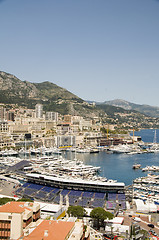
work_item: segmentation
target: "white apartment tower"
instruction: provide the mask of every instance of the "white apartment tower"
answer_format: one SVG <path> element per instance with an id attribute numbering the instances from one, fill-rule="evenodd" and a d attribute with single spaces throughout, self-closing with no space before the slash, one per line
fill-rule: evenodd
<path id="1" fill-rule="evenodd" d="M 46 112 L 45 120 L 46 118 L 46 120 L 55 121 L 57 122 L 58 120 L 58 112 Z"/>
<path id="2" fill-rule="evenodd" d="M 35 109 L 36 118 L 43 118 L 43 105 L 41 104 L 36 104 Z"/>

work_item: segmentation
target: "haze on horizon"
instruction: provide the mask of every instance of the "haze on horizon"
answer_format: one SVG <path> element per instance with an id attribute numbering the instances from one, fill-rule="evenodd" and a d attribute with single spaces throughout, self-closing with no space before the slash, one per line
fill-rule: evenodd
<path id="1" fill-rule="evenodd" d="M 0 0 L 0 27 L 1 31 L 0 38 L 0 70 L 10 73 L 24 81 L 37 82 L 49 81 L 65 88 L 83 99 L 101 102 L 116 99 L 120 99 L 139 104 L 146 104 L 154 106 L 159 106 L 158 96 L 159 82 L 159 49 L 158 45 L 159 41 L 159 0 L 93 0 L 62 0 L 58 1 L 52 0 L 25 1 L 19 0 Z"/>

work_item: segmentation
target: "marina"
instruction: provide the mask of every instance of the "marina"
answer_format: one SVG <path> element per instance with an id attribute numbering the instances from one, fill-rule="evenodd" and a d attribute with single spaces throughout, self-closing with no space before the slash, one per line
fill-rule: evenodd
<path id="1" fill-rule="evenodd" d="M 108 151 L 107 148 L 97 148 L 98 151 L 91 155 L 89 151 L 82 150 L 84 152 L 74 148 L 58 149 L 52 149 L 42 148 L 40 149 L 33 149 L 30 151 L 21 150 L 17 158 L 14 154 L 14 151 L 12 157 L 9 150 L 9 155 L 6 154 L 1 157 L 0 167 L 2 172 L 7 172 L 11 171 L 10 177 L 17 178 L 33 183 L 46 185 L 59 188 L 86 191 L 109 192 L 123 192 L 124 187 L 130 185 L 134 184 L 134 196 L 138 196 L 142 198 L 146 198 L 147 193 L 158 193 L 158 186 L 155 186 L 149 183 L 141 182 L 137 185 L 138 181 L 134 179 L 146 179 L 147 173 L 151 172 L 154 170 L 158 169 L 159 155 L 157 152 L 142 154 L 128 154 L 131 152 L 124 151 L 119 154 L 112 151 Z M 24 164 L 24 174 L 12 172 L 12 167 L 18 166 Z M 137 145 L 125 146 L 123 144 L 122 149 L 134 149 Z M 154 200 L 158 201 L 158 195 Z M 151 163 L 151 167 L 147 168 Z M 117 148 L 120 149 L 120 144 Z"/>
<path id="2" fill-rule="evenodd" d="M 56 157 L 50 156 L 38 156 L 38 158 L 33 157 L 26 160 L 24 160 L 17 158 L 15 162 L 15 158 L 7 157 L 3 159 L 2 163 L 5 169 L 3 173 L 7 178 L 1 175 L 2 180 L 10 183 L 10 179 L 15 179 L 20 181 L 15 184 L 15 188 L 12 193 L 14 196 L 28 198 L 38 201 L 44 201 L 56 204 L 61 204 L 65 205 L 69 203 L 70 206 L 79 205 L 88 208 L 99 207 L 103 207 L 114 211 L 120 205 L 120 209 L 126 209 L 125 184 L 112 179 L 108 179 L 98 175 L 100 167 L 84 164 L 83 160 L 72 159 L 74 160 L 67 159 L 61 156 Z"/>
<path id="3" fill-rule="evenodd" d="M 30 158 L 27 156 L 19 158 L 15 157 L 1 157 L 1 162 L 0 167 L 6 166 L 6 165 L 10 166 L 14 164 L 22 159 L 26 159 L 31 160 L 32 164 L 33 163 L 37 165 L 35 167 L 39 168 L 40 163 L 42 168 L 47 169 L 50 171 L 57 168 L 56 163 L 61 162 L 60 167 L 61 165 L 61 172 L 67 171 L 68 173 L 73 166 L 75 175 L 82 174 L 83 171 L 89 175 L 90 173 L 90 167 L 91 165 L 91 171 L 94 172 L 99 171 L 99 176 L 125 183 L 125 185 L 131 185 L 134 179 L 147 175 L 147 172 L 141 170 L 148 166 L 158 166 L 159 158 L 159 153 L 143 154 L 108 154 L 107 151 L 101 151 L 98 153 L 91 154 L 87 153 L 82 154 L 69 151 L 62 151 L 62 154 L 59 155 L 55 154 L 52 156 L 34 156 L 34 155 Z M 134 165 L 142 166 L 138 169 L 132 169 Z M 62 158 L 66 159 L 64 166 L 62 163 Z M 82 168 L 82 163 L 88 167 Z M 79 164 L 77 166 L 75 162 Z M 75 161 L 74 159 L 78 159 Z M 53 159 L 54 156 L 54 161 Z"/>
<path id="4" fill-rule="evenodd" d="M 148 200 L 155 203 L 155 204 L 159 205 L 159 176 L 157 175 L 148 174 L 146 177 L 142 177 L 138 178 L 133 181 L 133 197 L 138 199 L 147 200 Z"/>
<path id="5" fill-rule="evenodd" d="M 1 156 L 1 162 L 0 167 L 14 164 L 22 159 L 31 160 L 31 161 L 35 168 L 41 167 L 41 172 L 48 171 L 49 174 L 54 170 L 58 171 L 59 174 L 64 174 L 65 171 L 67 174 L 71 174 L 71 170 L 73 170 L 74 175 L 82 176 L 82 174 L 90 175 L 90 179 L 94 173 L 98 172 L 99 176 L 104 178 L 116 180 L 119 182 L 123 182 L 127 185 L 131 185 L 136 178 L 146 176 L 147 172 L 141 170 L 149 166 L 158 166 L 159 158 L 159 154 L 158 152 L 138 154 L 129 154 L 125 152 L 120 154 L 116 154 L 109 151 L 105 148 L 98 148 L 98 152 L 91 154 L 88 150 L 84 149 L 82 154 L 81 149 L 71 148 L 60 149 L 60 151 L 54 148 L 54 152 L 52 154 L 48 151 L 51 149 L 43 148 L 39 149 L 35 155 L 35 151 L 30 156 L 28 149 L 25 154 L 24 148 L 21 152 L 18 157 L 10 156 L 10 152 L 8 157 L 5 150 L 5 156 Z M 135 132 L 136 135 L 141 135 L 142 138 L 145 144 L 152 144 L 153 139 L 154 135 L 154 130 L 149 129 L 147 130 L 142 130 L 139 132 Z M 57 169 L 57 165 L 59 165 L 61 169 Z M 157 138 L 159 135 L 157 129 Z M 62 159 L 65 159 L 65 165 L 64 163 Z M 128 147 L 124 146 L 123 145 L 123 149 Z M 135 147 L 131 145 L 131 149 Z M 133 166 L 136 166 L 134 171 Z"/>
<path id="6" fill-rule="evenodd" d="M 82 159 L 83 159 L 85 164 L 90 164 L 94 166 L 99 166 L 101 167 L 101 171 L 99 174 L 104 177 L 115 179 L 118 181 L 124 182 L 127 185 L 131 185 L 133 182 L 133 180 L 139 177 L 146 176 L 148 172 L 143 172 L 141 169 L 149 165 L 158 165 L 159 159 L 159 155 L 158 153 L 146 154 L 137 154 L 133 155 L 125 154 L 108 154 L 104 152 L 101 152 L 97 155 L 89 156 L 77 156 Z M 140 164 L 141 168 L 139 169 L 135 169 L 135 170 L 131 167 L 135 164 Z"/>
<path id="7" fill-rule="evenodd" d="M 56 204 L 60 206 L 81 206 L 85 208 L 90 209 L 97 207 L 101 207 L 114 213 L 129 211 L 130 208 L 142 213 L 157 213 L 159 202 L 159 179 L 158 172 L 152 171 L 157 168 L 159 160 L 159 153 L 156 151 L 150 152 L 149 150 L 153 143 L 140 142 L 135 144 L 113 147 L 115 149 L 119 148 L 117 152 L 110 150 L 108 146 L 94 148 L 94 153 L 87 149 L 69 148 L 52 149 L 43 147 L 38 149 L 24 149 L 18 152 L 18 156 L 14 155 L 7 155 L 7 149 L 5 155 L 1 156 L 0 164 L 2 185 L 2 194 L 6 194 L 4 186 L 8 184 L 8 192 L 9 196 L 21 198 L 29 198 L 34 201 L 43 202 L 51 204 Z M 145 152 L 143 145 L 148 147 Z M 148 171 L 142 171 L 145 167 Z"/>

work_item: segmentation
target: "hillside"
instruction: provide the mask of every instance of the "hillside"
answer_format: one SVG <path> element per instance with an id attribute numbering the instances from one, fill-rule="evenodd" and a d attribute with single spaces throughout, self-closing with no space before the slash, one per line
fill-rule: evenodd
<path id="1" fill-rule="evenodd" d="M 65 114 L 78 115 L 88 119 L 95 119 L 99 118 L 103 124 L 112 124 L 117 126 L 117 128 L 123 128 L 128 129 L 133 127 L 138 128 L 147 128 L 152 127 L 159 128 L 159 124 L 158 119 L 155 119 L 137 111 L 138 104 L 135 110 L 133 110 L 134 105 L 129 103 L 125 101 L 125 105 L 118 102 L 109 102 L 109 103 L 117 106 L 108 105 L 108 101 L 102 104 L 93 104 L 87 102 L 65 89 L 56 85 L 56 84 L 47 81 L 40 83 L 32 83 L 28 81 L 22 81 L 15 76 L 11 74 L 0 71 L 0 103 L 8 104 L 17 104 L 25 107 L 34 109 L 36 104 L 39 103 L 43 104 L 44 111 L 54 111 L 58 112 L 63 115 Z"/>
<path id="2" fill-rule="evenodd" d="M 96 108 L 70 92 L 64 88 L 60 87 L 53 83 L 47 81 L 40 83 L 33 83 L 26 81 L 22 81 L 15 76 L 11 74 L 0 71 L 0 103 L 9 104 L 17 104 L 20 106 L 25 106 L 29 108 L 34 108 L 37 103 L 43 104 L 44 110 L 49 111 L 56 111 L 62 114 L 81 115 L 88 118 L 92 118 L 100 115 L 104 116 L 106 115 L 103 111 Z"/>
<path id="3" fill-rule="evenodd" d="M 159 107 L 152 106 L 146 105 L 142 105 L 131 103 L 127 101 L 119 99 L 115 99 L 115 100 L 110 101 L 106 101 L 102 104 L 111 105 L 116 107 L 120 107 L 127 110 L 134 110 L 144 114 L 148 116 L 159 118 Z"/>
<path id="4" fill-rule="evenodd" d="M 81 98 L 79 98 L 65 89 L 58 86 L 57 85 L 50 82 L 37 83 L 33 83 L 26 81 L 22 81 L 13 75 L 0 71 L 0 88 L 1 94 L 5 97 L 5 101 L 9 103 L 12 102 L 17 102 L 18 98 L 21 104 L 28 104 L 28 100 L 35 101 L 47 101 L 51 99 L 52 99 L 56 100 L 60 98 L 63 99 L 75 99 L 79 100 Z M 0 95 L 2 102 L 4 98 L 3 99 Z"/>

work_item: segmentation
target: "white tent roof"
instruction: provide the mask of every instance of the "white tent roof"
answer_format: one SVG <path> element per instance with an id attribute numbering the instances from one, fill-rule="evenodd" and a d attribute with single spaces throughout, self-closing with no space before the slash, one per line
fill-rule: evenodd
<path id="1" fill-rule="evenodd" d="M 147 201 L 147 202 L 144 203 L 143 200 L 139 199 L 135 199 L 134 201 L 135 201 L 138 213 L 139 212 L 157 212 L 157 206 L 152 202 Z"/>
<path id="2" fill-rule="evenodd" d="M 54 212 L 52 213 L 58 212 L 61 207 L 59 207 L 61 206 L 57 204 L 53 204 L 41 202 L 36 202 L 40 204 L 40 207 L 41 211 L 46 212 L 44 211 Z"/>
<path id="3" fill-rule="evenodd" d="M 110 220 L 107 220 L 106 218 L 105 222 L 115 224 L 122 224 L 124 220 L 124 217 L 116 217 Z"/>

